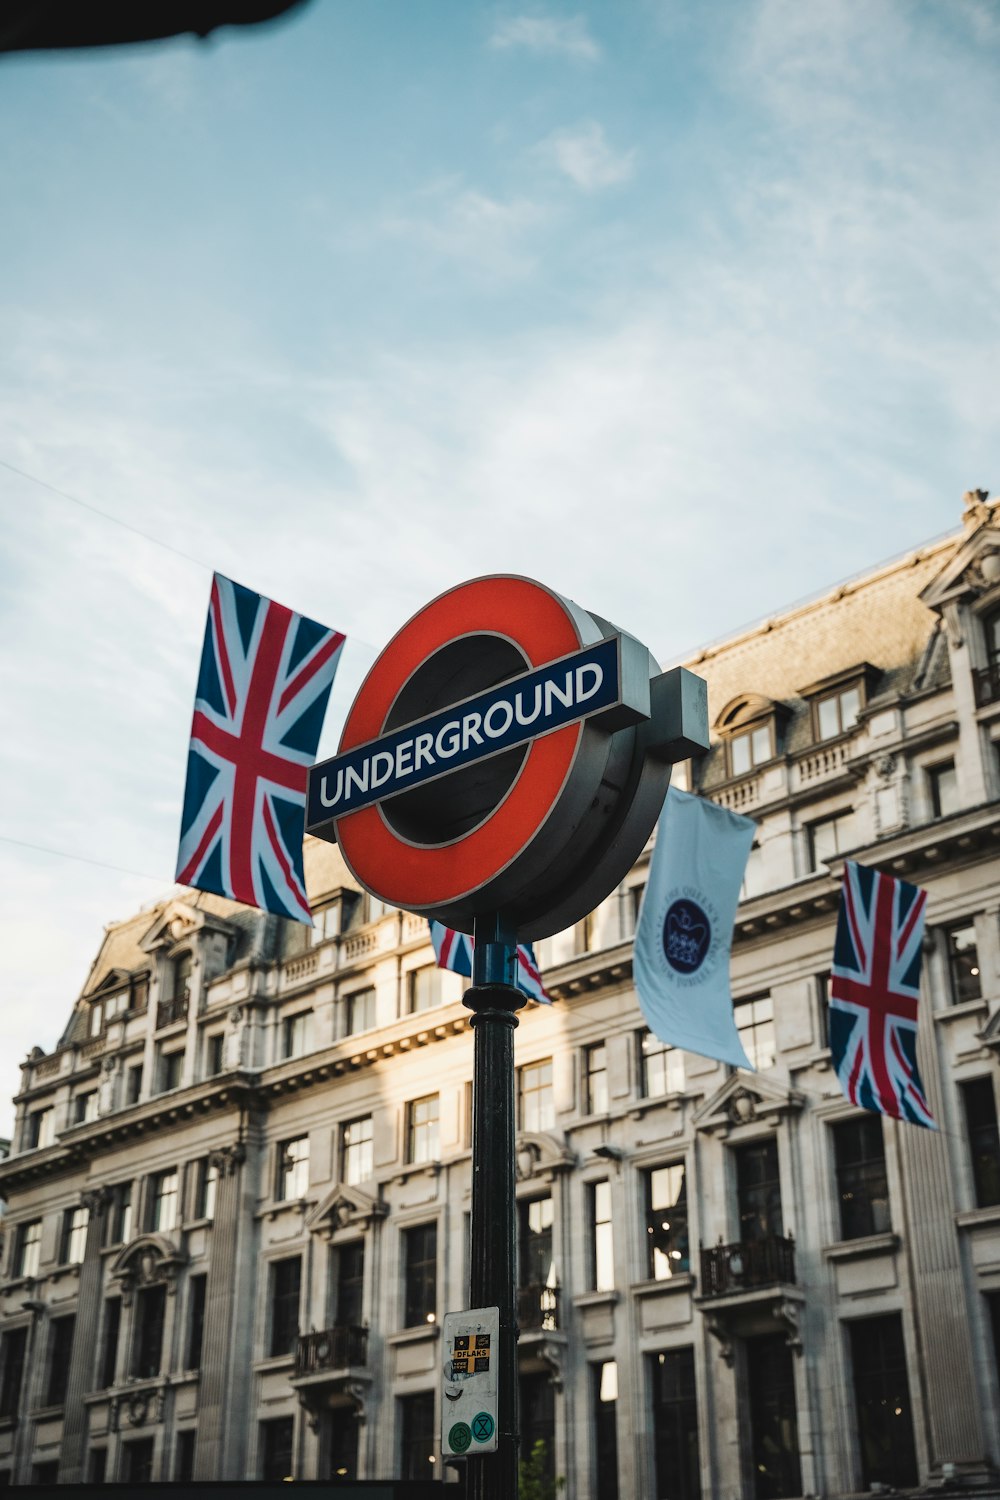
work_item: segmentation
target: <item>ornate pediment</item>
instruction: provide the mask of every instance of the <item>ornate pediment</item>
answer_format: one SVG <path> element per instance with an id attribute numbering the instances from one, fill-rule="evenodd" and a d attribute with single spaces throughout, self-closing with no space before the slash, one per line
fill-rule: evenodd
<path id="1" fill-rule="evenodd" d="M 757 1123 L 776 1124 L 782 1116 L 802 1108 L 805 1102 L 804 1095 L 770 1078 L 740 1072 L 732 1075 L 720 1089 L 703 1103 L 692 1117 L 695 1129 L 724 1136 L 741 1127 Z"/>
<path id="2" fill-rule="evenodd" d="M 171 900 L 158 912 L 152 925 L 140 940 L 139 946 L 146 952 L 152 953 L 158 949 L 169 948 L 200 930 L 205 924 L 205 913 L 181 900 Z"/>
<path id="3" fill-rule="evenodd" d="M 166 1284 L 168 1293 L 172 1295 L 176 1289 L 176 1279 L 188 1256 L 163 1234 L 147 1233 L 136 1238 L 114 1258 L 109 1271 L 109 1278 L 120 1285 L 124 1301 L 127 1305 L 135 1291 L 158 1284 Z"/>
<path id="4" fill-rule="evenodd" d="M 921 591 L 919 598 L 932 611 L 943 616 L 951 634 L 956 630 L 955 608 L 960 601 L 976 600 L 995 589 L 1000 582 L 1000 518 L 997 514 L 996 503 L 987 506 L 985 500 L 968 507 L 966 515 L 968 534 L 940 570 Z"/>
<path id="5" fill-rule="evenodd" d="M 351 1227 L 367 1229 L 374 1220 L 386 1216 L 389 1207 L 384 1201 L 355 1186 L 340 1183 L 336 1185 L 320 1202 L 307 1218 L 306 1225 L 310 1232 L 331 1235 L 337 1231 Z"/>
<path id="6" fill-rule="evenodd" d="M 515 1159 L 516 1177 L 519 1182 L 534 1178 L 549 1182 L 554 1173 L 565 1171 L 576 1165 L 576 1158 L 566 1147 L 564 1142 L 554 1135 L 545 1132 L 517 1134 L 515 1148 Z"/>

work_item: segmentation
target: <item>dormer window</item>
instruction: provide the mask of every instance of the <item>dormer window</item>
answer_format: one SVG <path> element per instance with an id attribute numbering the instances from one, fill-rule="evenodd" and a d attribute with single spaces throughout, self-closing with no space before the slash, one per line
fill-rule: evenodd
<path id="1" fill-rule="evenodd" d="M 774 759 L 779 753 L 781 732 L 788 715 L 785 705 L 756 694 L 742 694 L 727 705 L 716 722 L 716 729 L 724 741 L 728 776 L 733 777 L 747 775 L 760 766 Z"/>
<path id="2" fill-rule="evenodd" d="M 817 736 L 818 740 L 830 739 L 848 731 L 857 724 L 862 702 L 860 687 L 856 685 L 841 691 L 816 700 L 815 709 Z"/>
<path id="3" fill-rule="evenodd" d="M 802 690 L 802 697 L 811 704 L 813 740 L 819 743 L 838 738 L 855 728 L 879 673 L 878 669 L 868 662 L 862 662 L 846 670 L 821 680 Z"/>
<path id="4" fill-rule="evenodd" d="M 745 774 L 773 757 L 772 732 L 772 724 L 768 724 L 734 735 L 729 743 L 731 774 L 735 776 Z"/>

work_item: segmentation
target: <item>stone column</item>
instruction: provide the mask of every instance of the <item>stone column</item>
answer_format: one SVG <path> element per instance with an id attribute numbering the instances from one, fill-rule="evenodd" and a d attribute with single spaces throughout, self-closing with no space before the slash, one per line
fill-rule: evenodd
<path id="1" fill-rule="evenodd" d="M 198 1404 L 198 1427 L 195 1455 L 195 1481 L 243 1479 L 243 1473 L 226 1473 L 227 1428 L 240 1415 L 232 1410 L 231 1393 L 235 1381 L 248 1377 L 247 1360 L 238 1370 L 234 1334 L 238 1324 L 252 1323 L 253 1303 L 240 1295 L 237 1255 L 240 1237 L 240 1218 L 246 1149 L 241 1142 L 211 1152 L 209 1159 L 219 1172 L 206 1295 Z"/>
<path id="2" fill-rule="evenodd" d="M 92 1385 L 95 1350 L 97 1345 L 102 1301 L 102 1275 L 101 1250 L 105 1212 L 113 1195 L 107 1188 L 99 1188 L 81 1193 L 81 1205 L 87 1209 L 89 1216 L 84 1256 L 79 1273 L 79 1287 L 74 1334 L 65 1401 L 59 1464 L 59 1484 L 80 1483 L 84 1478 L 85 1449 L 87 1436 L 87 1415 L 83 1398 Z"/>

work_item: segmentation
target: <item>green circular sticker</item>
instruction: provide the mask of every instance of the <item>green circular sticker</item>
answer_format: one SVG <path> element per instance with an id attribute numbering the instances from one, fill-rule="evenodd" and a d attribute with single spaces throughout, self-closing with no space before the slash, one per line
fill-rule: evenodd
<path id="1" fill-rule="evenodd" d="M 476 1414 L 472 1421 L 472 1435 L 477 1442 L 483 1443 L 487 1442 L 492 1438 L 495 1427 L 494 1419 L 490 1413 L 483 1411 Z"/>
<path id="2" fill-rule="evenodd" d="M 469 1426 L 463 1422 L 457 1422 L 451 1428 L 448 1435 L 449 1446 L 454 1453 L 463 1453 L 471 1446 L 472 1434 Z"/>

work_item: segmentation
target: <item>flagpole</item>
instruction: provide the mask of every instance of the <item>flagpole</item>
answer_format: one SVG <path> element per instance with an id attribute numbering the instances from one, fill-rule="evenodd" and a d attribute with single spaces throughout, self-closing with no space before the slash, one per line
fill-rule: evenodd
<path id="1" fill-rule="evenodd" d="M 498 1372 L 498 1452 L 467 1458 L 468 1500 L 517 1500 L 518 1489 L 516 1263 L 514 1066 L 513 1033 L 518 1024 L 516 1013 L 525 999 L 510 981 L 516 962 L 517 934 L 498 912 L 474 918 L 473 986 L 465 994 L 463 1004 L 473 1011 L 474 1044 L 470 1307 L 499 1307 L 500 1342 Z"/>

